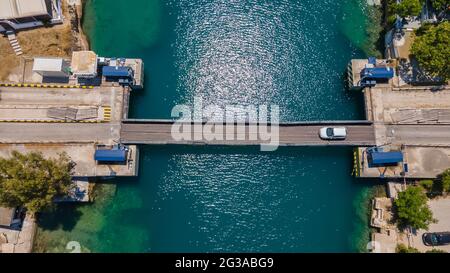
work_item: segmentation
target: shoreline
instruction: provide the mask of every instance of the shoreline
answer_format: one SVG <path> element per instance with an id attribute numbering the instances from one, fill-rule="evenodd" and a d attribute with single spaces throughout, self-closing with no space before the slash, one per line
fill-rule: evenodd
<path id="1" fill-rule="evenodd" d="M 85 15 L 85 7 L 87 3 L 87 0 L 81 0 L 81 4 L 82 5 L 78 6 L 78 12 L 80 15 L 78 21 L 78 23 L 80 31 L 80 35 L 82 43 L 86 51 L 87 50 L 91 50 L 91 44 L 89 38 L 85 33 L 83 26 L 83 22 Z"/>

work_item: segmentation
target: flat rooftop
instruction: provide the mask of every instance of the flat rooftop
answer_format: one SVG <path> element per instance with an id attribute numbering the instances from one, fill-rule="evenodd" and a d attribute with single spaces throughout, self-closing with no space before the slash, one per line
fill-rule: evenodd
<path id="1" fill-rule="evenodd" d="M 87 74 L 91 75 L 92 74 L 96 74 L 97 70 L 97 56 L 95 52 L 91 51 L 75 51 L 72 55 L 71 65 L 72 71 L 75 74 Z"/>
<path id="2" fill-rule="evenodd" d="M 43 15 L 49 14 L 45 0 L 0 0 L 0 19 L 8 19 L 28 17 Z"/>
<path id="3" fill-rule="evenodd" d="M 54 71 L 58 72 L 63 70 L 65 64 L 63 59 L 61 58 L 34 58 L 33 65 L 33 71 Z"/>

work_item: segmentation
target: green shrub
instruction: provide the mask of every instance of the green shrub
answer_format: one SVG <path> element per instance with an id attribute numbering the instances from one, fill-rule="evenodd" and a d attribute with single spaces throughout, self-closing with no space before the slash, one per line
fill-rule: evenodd
<path id="1" fill-rule="evenodd" d="M 420 186 L 428 192 L 432 191 L 434 183 L 434 181 L 432 180 L 421 180 L 419 183 Z"/>
<path id="2" fill-rule="evenodd" d="M 423 229 L 428 230 L 429 225 L 435 221 L 433 217 L 432 213 L 427 204 L 427 197 L 423 191 L 421 187 L 411 186 L 404 191 L 399 193 L 397 198 L 394 202 L 399 223 L 400 227 L 405 227 L 409 226 L 416 229 Z"/>
<path id="3" fill-rule="evenodd" d="M 396 252 L 399 253 L 420 253 L 418 249 L 412 247 L 408 247 L 403 244 L 398 244 L 396 248 Z"/>
<path id="4" fill-rule="evenodd" d="M 434 248 L 431 250 L 429 250 L 424 253 L 448 253 L 446 251 L 439 249 L 434 249 Z"/>
<path id="5" fill-rule="evenodd" d="M 442 191 L 448 193 L 446 192 L 450 192 L 450 169 L 448 169 L 442 173 L 440 180 L 441 182 Z"/>

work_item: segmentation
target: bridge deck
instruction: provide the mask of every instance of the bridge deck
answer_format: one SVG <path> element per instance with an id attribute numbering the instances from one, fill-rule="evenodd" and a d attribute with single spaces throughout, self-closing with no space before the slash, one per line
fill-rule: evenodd
<path id="1" fill-rule="evenodd" d="M 198 127 L 191 126 L 191 137 L 186 140 L 177 140 L 172 137 L 172 128 L 173 122 L 139 121 L 129 121 L 125 120 L 122 124 L 121 129 L 121 141 L 125 144 L 173 144 L 238 145 L 253 145 L 268 144 L 270 141 L 261 140 L 260 136 L 254 131 L 250 134 L 249 125 L 233 125 L 232 130 L 223 125 L 223 132 L 218 139 L 208 140 L 213 138 L 213 134 L 203 132 L 203 138 L 194 141 L 194 133 L 202 132 L 201 123 Z M 279 124 L 279 146 L 325 146 L 329 145 L 342 146 L 371 146 L 375 145 L 375 134 L 373 125 L 369 123 L 352 123 L 348 124 L 338 122 L 334 123 L 326 123 L 314 124 L 310 123 L 300 124 Z M 344 140 L 327 141 L 319 138 L 319 129 L 327 126 L 343 126 L 347 128 L 347 138 Z M 237 132 L 239 126 L 241 131 Z"/>

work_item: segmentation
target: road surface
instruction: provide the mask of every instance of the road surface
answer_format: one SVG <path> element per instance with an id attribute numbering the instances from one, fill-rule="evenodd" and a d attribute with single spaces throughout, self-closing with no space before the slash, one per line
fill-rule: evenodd
<path id="1" fill-rule="evenodd" d="M 234 125 L 229 128 L 223 126 L 221 130 L 219 123 L 216 131 L 197 125 L 186 124 L 187 127 L 182 128 L 176 127 L 175 132 L 187 132 L 191 129 L 191 134 L 187 133 L 182 135 L 186 136 L 182 140 L 172 133 L 173 127 L 173 123 L 147 122 L 129 122 L 125 121 L 122 125 L 121 132 L 121 141 L 126 144 L 189 144 L 222 145 L 245 145 L 274 144 L 278 141 L 280 146 L 325 146 L 329 145 L 344 146 L 370 146 L 375 145 L 375 137 L 373 125 L 367 124 L 362 125 L 352 124 L 332 124 L 329 126 L 345 126 L 347 129 L 347 138 L 343 140 L 328 141 L 320 139 L 319 134 L 319 129 L 329 124 L 314 125 L 310 124 L 294 125 L 279 125 L 278 139 L 274 132 L 270 132 L 270 127 L 266 129 L 262 127 L 254 127 L 252 133 L 249 125 Z M 261 134 L 261 130 L 269 134 Z M 198 136 L 196 139 L 194 135 Z"/>
<path id="2" fill-rule="evenodd" d="M 0 123 L 0 143 L 68 143 L 95 142 L 108 143 L 112 140 L 119 140 L 120 123 L 37 123 Z"/>

